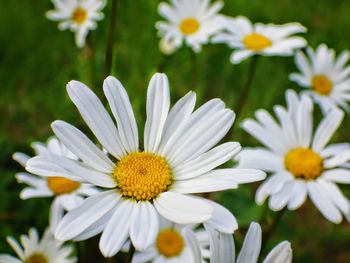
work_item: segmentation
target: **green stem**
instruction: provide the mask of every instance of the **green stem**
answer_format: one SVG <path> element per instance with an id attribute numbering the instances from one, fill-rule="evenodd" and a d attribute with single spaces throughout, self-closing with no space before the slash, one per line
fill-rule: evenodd
<path id="1" fill-rule="evenodd" d="M 190 48 L 189 47 L 189 52 L 191 64 L 191 77 L 192 81 L 191 85 L 192 85 L 191 89 L 194 90 L 198 90 L 197 85 L 197 62 L 196 55 L 192 49 Z"/>
<path id="2" fill-rule="evenodd" d="M 277 228 L 280 222 L 283 215 L 287 210 L 285 207 L 283 210 L 279 211 L 276 213 L 274 218 L 272 222 L 267 228 L 267 229 L 263 235 L 261 249 L 262 252 L 270 239 L 272 235 Z"/>
<path id="3" fill-rule="evenodd" d="M 105 75 L 106 77 L 111 74 L 111 72 L 113 61 L 114 42 L 115 34 L 116 23 L 117 13 L 117 9 L 118 1 L 116 0 L 112 0 L 110 21 L 108 31 L 107 42 L 105 58 Z"/>

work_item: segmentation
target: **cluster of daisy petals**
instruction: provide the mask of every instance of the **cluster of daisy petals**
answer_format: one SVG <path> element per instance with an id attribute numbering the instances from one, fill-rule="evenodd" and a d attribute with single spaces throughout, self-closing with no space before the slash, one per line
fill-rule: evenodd
<path id="1" fill-rule="evenodd" d="M 258 262 L 261 245 L 261 229 L 259 224 L 252 222 L 236 260 L 232 233 L 239 227 L 235 217 L 226 208 L 197 194 L 234 189 L 241 184 L 265 180 L 256 191 L 256 202 L 261 205 L 269 197 L 268 206 L 275 211 L 284 209 L 295 210 L 303 204 L 308 196 L 324 216 L 333 223 L 341 223 L 343 215 L 349 218 L 350 204 L 337 185 L 350 183 L 350 145 L 346 143 L 329 144 L 332 136 L 341 123 L 350 97 L 350 69 L 346 66 L 350 53 L 344 52 L 336 58 L 333 50 L 322 44 L 315 50 L 307 48 L 305 53 L 299 50 L 307 45 L 305 38 L 291 35 L 307 31 L 298 22 L 281 25 L 252 23 L 245 17 L 232 18 L 218 13 L 224 5 L 220 1 L 210 4 L 208 0 L 172 0 L 171 3 L 159 3 L 159 12 L 166 20 L 155 24 L 161 38 L 160 47 L 164 53 L 170 54 L 185 44 L 197 52 L 207 43 L 224 43 L 234 50 L 229 60 L 235 64 L 251 56 L 294 56 L 300 73 L 291 73 L 289 78 L 307 89 L 299 95 L 290 89 L 286 93 L 286 107 L 277 105 L 273 108 L 276 118 L 264 110 L 257 110 L 254 119 L 245 119 L 240 126 L 264 146 L 241 149 L 238 142 L 227 142 L 220 144 L 235 120 L 235 114 L 219 99 L 213 99 L 196 108 L 196 94 L 190 91 L 171 107 L 169 85 L 166 74 L 156 73 L 150 81 L 147 91 L 145 124 L 139 129 L 127 92 L 119 80 L 111 76 L 104 80 L 103 91 L 108 103 L 108 110 L 90 88 L 78 81 L 70 81 L 67 86 L 68 95 L 95 138 L 89 138 L 85 133 L 69 123 L 61 120 L 54 121 L 51 126 L 55 135 L 45 143 L 36 142 L 32 144 L 36 156 L 30 157 L 23 153 L 15 153 L 12 157 L 28 171 L 15 174 L 18 182 L 27 184 L 20 194 L 21 199 L 53 197 L 50 212 L 49 226 L 40 241 L 36 229 L 31 229 L 28 236 L 21 236 L 22 247 L 12 238 L 6 239 L 19 256 L 0 255 L 0 263 L 68 263 L 78 261 L 72 254 L 72 248 L 62 243 L 69 240 L 82 241 L 100 234 L 99 248 L 104 257 L 111 257 L 122 251 L 136 250 L 131 262 L 206 262 L 231 263 Z M 75 31 L 77 46 L 83 47 L 88 30 L 96 28 L 96 21 L 103 18 L 101 11 L 106 3 L 102 0 L 52 0 L 56 9 L 47 13 L 48 18 L 60 21 L 59 28 Z M 265 258 L 264 263 L 289 263 L 293 259 L 290 242 L 284 241 L 277 245 Z M 320 105 L 324 116 L 314 130 L 313 100 Z M 222 166 L 232 159 L 239 164 L 233 167 Z"/>

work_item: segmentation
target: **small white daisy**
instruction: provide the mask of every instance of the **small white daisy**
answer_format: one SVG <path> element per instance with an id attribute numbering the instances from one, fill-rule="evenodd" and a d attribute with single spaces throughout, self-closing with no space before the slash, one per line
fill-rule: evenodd
<path id="1" fill-rule="evenodd" d="M 321 107 L 324 112 L 325 112 L 335 107 L 339 106 L 348 111 L 349 109 L 347 102 L 350 101 L 350 67 L 346 65 L 349 59 L 349 51 L 343 51 L 336 59 L 334 50 L 328 48 L 325 44 L 321 44 L 315 51 L 309 47 L 307 49 L 308 58 L 302 51 L 297 52 L 295 58 L 295 62 L 301 73 L 294 73 L 290 74 L 290 79 L 298 83 L 300 86 L 309 89 L 304 93 L 310 94 Z"/>
<path id="2" fill-rule="evenodd" d="M 37 230 L 33 228 L 30 228 L 28 236 L 24 235 L 21 236 L 21 242 L 22 248 L 18 243 L 18 242 L 11 237 L 7 237 L 7 241 L 16 253 L 18 258 L 5 254 L 0 254 L 0 263 L 73 263 L 78 262 L 76 258 L 72 256 L 73 249 L 71 246 L 65 245 L 61 242 L 54 239 L 52 233 L 48 230 L 45 231 L 43 237 L 39 242 L 39 238 Z"/>
<path id="3" fill-rule="evenodd" d="M 162 45 L 166 42 L 168 46 L 175 48 L 182 46 L 183 42 L 190 47 L 196 52 L 200 51 L 203 44 L 207 44 L 211 36 L 219 31 L 223 27 L 222 18 L 218 13 L 223 6 L 223 2 L 217 1 L 211 5 L 208 0 L 171 0 L 172 5 L 163 2 L 159 4 L 159 12 L 167 21 L 160 21 L 156 23 L 156 27 L 163 42 Z"/>
<path id="4" fill-rule="evenodd" d="M 48 11 L 46 15 L 48 19 L 55 21 L 60 21 L 58 26 L 60 30 L 64 30 L 69 29 L 73 32 L 75 32 L 75 41 L 77 46 L 81 48 L 85 45 L 85 41 L 89 30 L 93 30 L 97 28 L 97 24 L 96 21 L 102 20 L 104 16 L 101 12 L 105 5 L 106 4 L 106 0 L 51 0 L 56 9 Z"/>
<path id="5" fill-rule="evenodd" d="M 302 48 L 306 45 L 306 41 L 304 38 L 297 36 L 290 36 L 293 34 L 302 32 L 306 32 L 306 28 L 298 23 L 290 23 L 281 25 L 257 23 L 253 24 L 245 17 L 239 16 L 241 17 L 233 18 L 228 17 L 224 19 L 225 27 L 226 32 L 221 32 L 214 36 L 213 41 L 215 43 L 225 43 L 234 50 L 230 58 L 231 63 L 236 64 L 247 58 L 256 54 L 268 56 L 289 56 L 293 55 L 294 50 Z"/>
<path id="6" fill-rule="evenodd" d="M 37 176 L 22 172 L 16 174 L 17 181 L 20 183 L 25 183 L 30 186 L 23 189 L 20 194 L 20 198 L 26 200 L 26 199 L 42 197 L 54 197 L 50 210 L 50 223 L 51 231 L 54 231 L 65 212 L 74 208 L 81 204 L 84 198 L 98 192 L 97 188 L 90 184 L 84 184 L 59 176 L 59 173 L 48 177 Z M 37 155 L 46 156 L 51 154 L 55 154 L 60 156 L 64 156 L 77 161 L 77 157 L 66 148 L 63 144 L 58 141 L 56 137 L 53 137 L 48 140 L 47 145 L 39 142 L 34 142 L 32 145 Z M 30 157 L 23 153 L 13 153 L 13 159 L 20 163 L 24 168 L 26 164 Z"/>
<path id="7" fill-rule="evenodd" d="M 209 236 L 206 230 L 201 227 L 199 229 L 197 225 L 184 225 L 173 223 L 161 217 L 160 218 L 160 225 L 158 234 L 154 244 L 142 252 L 136 252 L 133 258 L 133 263 L 153 262 L 159 263 L 184 262 L 188 263 L 197 262 L 205 262 L 210 259 L 209 242 Z M 233 216 L 227 209 L 218 204 L 211 201 L 211 203 L 215 208 L 212 218 L 204 223 L 205 227 L 211 227 L 210 228 L 232 236 L 233 231 L 238 227 L 236 219 Z"/>
<path id="8" fill-rule="evenodd" d="M 211 263 L 257 263 L 259 260 L 259 256 L 261 248 L 262 240 L 262 233 L 260 225 L 254 222 L 250 224 L 250 226 L 246 235 L 240 252 L 238 256 L 237 260 L 235 260 L 235 250 L 234 245 L 233 236 L 228 234 L 222 233 L 210 228 L 208 228 L 210 240 L 210 253 Z M 263 263 L 292 263 L 292 251 L 290 242 L 284 241 L 274 247 L 269 253 L 266 257 Z"/>
<path id="9" fill-rule="evenodd" d="M 34 157 L 27 162 L 27 171 L 45 176 L 52 175 L 58 165 L 67 174 L 108 190 L 85 199 L 82 205 L 66 214 L 56 230 L 56 237 L 61 240 L 81 240 L 103 232 L 100 241 L 100 249 L 104 256 L 109 257 L 117 253 L 129 236 L 137 250 L 143 250 L 155 241 L 159 227 L 158 213 L 172 222 L 182 224 L 203 222 L 211 218 L 214 207 L 205 199 L 190 194 L 216 191 L 235 188 L 241 183 L 246 183 L 265 179 L 265 174 L 261 171 L 253 169 L 215 168 L 231 159 L 241 149 L 237 142 L 230 142 L 214 147 L 229 130 L 234 120 L 234 113 L 225 107 L 224 103 L 218 99 L 211 100 L 193 112 L 195 104 L 195 93 L 190 92 L 177 102 L 170 112 L 169 84 L 166 75 L 157 73 L 151 79 L 148 90 L 146 108 L 147 119 L 145 124 L 143 146 L 139 146 L 138 130 L 131 104 L 126 91 L 120 82 L 112 76 L 105 79 L 103 89 L 116 122 L 117 127 L 97 96 L 81 82 L 72 81 L 67 84 L 68 94 L 83 118 L 100 143 L 109 155 L 104 153 L 78 129 L 63 121 L 56 121 L 51 125 L 57 137 L 80 159 L 78 161 L 56 155 Z"/>
<path id="10" fill-rule="evenodd" d="M 267 148 L 253 148 L 242 151 L 239 157 L 240 167 L 258 168 L 272 174 L 258 189 L 256 193 L 256 202 L 261 205 L 269 195 L 269 207 L 276 212 L 286 206 L 291 210 L 296 209 L 302 205 L 308 195 L 319 210 L 328 220 L 334 223 L 342 222 L 342 214 L 347 215 L 350 210 L 349 202 L 335 183 L 350 184 L 350 170 L 342 166 L 350 160 L 350 148 L 348 144 L 335 144 L 327 145 L 333 134 L 342 122 L 344 113 L 338 109 L 334 109 L 326 114 L 313 135 L 313 105 L 309 96 L 304 95 L 299 98 L 294 91 L 286 91 L 287 109 L 281 106 L 275 106 L 274 110 L 279 122 L 278 124 L 270 114 L 263 110 L 257 110 L 256 115 L 257 121 L 250 119 L 245 120 L 242 125 L 243 129 L 263 144 Z"/>

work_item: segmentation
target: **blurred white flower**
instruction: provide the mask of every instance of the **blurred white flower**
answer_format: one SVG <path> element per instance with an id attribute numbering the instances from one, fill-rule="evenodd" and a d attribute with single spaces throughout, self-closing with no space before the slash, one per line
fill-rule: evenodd
<path id="1" fill-rule="evenodd" d="M 60 176 L 59 171 L 59 167 L 57 167 L 56 173 L 49 177 L 43 177 L 21 172 L 16 174 L 17 181 L 20 183 L 25 183 L 30 186 L 23 189 L 20 194 L 20 198 L 26 200 L 26 199 L 42 197 L 54 197 L 50 210 L 50 223 L 51 231 L 54 231 L 66 211 L 68 211 L 80 205 L 85 197 L 97 193 L 98 191 L 92 184 L 83 184 Z M 56 137 L 52 137 L 48 140 L 47 145 L 39 142 L 34 142 L 32 145 L 37 155 L 45 156 L 55 154 L 55 155 L 64 156 L 75 160 L 78 158 L 66 148 L 63 144 L 58 141 Z M 20 163 L 25 168 L 27 161 L 31 158 L 25 154 L 16 152 L 18 153 L 13 154 L 13 159 Z"/>
<path id="2" fill-rule="evenodd" d="M 136 252 L 133 259 L 132 263 L 155 262 L 162 262 L 166 263 L 177 262 L 184 262 L 188 263 L 201 262 L 205 262 L 210 259 L 209 242 L 209 235 L 206 228 L 210 228 L 214 231 L 218 231 L 232 236 L 233 231 L 238 227 L 236 219 L 233 216 L 227 209 L 216 203 L 210 201 L 214 208 L 213 217 L 208 221 L 204 223 L 205 229 L 196 225 L 184 225 L 173 223 L 161 217 L 160 218 L 160 225 L 156 240 L 154 244 L 145 250 Z"/>
<path id="3" fill-rule="evenodd" d="M 299 98 L 293 90 L 286 93 L 287 109 L 281 106 L 275 106 L 274 110 L 279 122 L 278 124 L 271 115 L 263 110 L 257 110 L 256 115 L 257 121 L 247 118 L 242 124 L 243 129 L 263 144 L 266 148 L 254 148 L 243 150 L 238 158 L 240 167 L 247 168 L 256 168 L 272 173 L 258 189 L 256 193 L 256 202 L 261 205 L 269 195 L 269 207 L 276 212 L 286 206 L 290 211 L 298 208 L 305 202 L 307 194 L 319 210 L 328 220 L 334 223 L 342 222 L 342 214 L 347 215 L 350 210 L 349 201 L 342 193 L 336 183 L 350 184 L 350 170 L 344 167 L 350 159 L 350 148 L 348 143 L 327 145 L 333 134 L 342 122 L 344 114 L 340 109 L 334 109 L 327 113 L 313 134 L 313 105 L 310 97 L 305 95 Z"/>
<path id="4" fill-rule="evenodd" d="M 345 66 L 349 59 L 349 51 L 343 51 L 336 59 L 334 50 L 328 48 L 325 44 L 321 44 L 315 51 L 311 48 L 307 48 L 307 53 L 308 57 L 301 51 L 297 52 L 295 58 L 295 62 L 301 73 L 294 73 L 290 74 L 290 79 L 298 83 L 302 87 L 307 88 L 306 94 L 310 94 L 321 107 L 324 112 L 326 112 L 335 107 L 339 106 L 348 112 L 349 108 L 346 102 L 350 101 L 350 66 Z"/>
<path id="5" fill-rule="evenodd" d="M 196 98 L 195 93 L 190 92 L 177 102 L 169 113 L 170 104 L 169 85 L 166 75 L 157 73 L 151 79 L 148 89 L 146 107 L 147 117 L 144 130 L 144 145 L 140 147 L 137 124 L 127 92 L 118 80 L 110 76 L 105 79 L 103 89 L 116 122 L 117 127 L 98 97 L 83 83 L 76 81 L 69 82 L 67 86 L 68 93 L 83 118 L 102 146 L 108 152 L 108 156 L 104 153 L 78 129 L 64 121 L 56 121 L 51 125 L 56 135 L 79 159 L 78 161 L 60 156 L 37 156 L 27 161 L 27 170 L 45 176 L 52 176 L 56 171 L 51 167 L 58 167 L 76 178 L 80 177 L 82 181 L 94 184 L 107 190 L 88 198 L 77 208 L 67 213 L 56 230 L 56 238 L 63 240 L 83 240 L 102 232 L 100 243 L 100 249 L 104 256 L 109 257 L 115 255 L 129 237 L 137 250 L 143 250 L 155 242 L 159 227 L 158 214 L 173 222 L 181 224 L 196 223 L 210 220 L 214 209 L 210 202 L 192 194 L 237 188 L 239 183 L 247 183 L 265 179 L 265 174 L 261 171 L 253 169 L 215 168 L 228 161 L 241 150 L 237 142 L 230 142 L 214 147 L 226 134 L 234 121 L 234 113 L 225 107 L 224 103 L 218 99 L 211 100 L 193 112 Z"/>
<path id="6" fill-rule="evenodd" d="M 168 56 L 173 54 L 177 49 L 177 47 L 175 46 L 173 42 L 169 41 L 165 41 L 163 37 L 159 42 L 159 48 L 160 50 L 163 54 Z"/>
<path id="7" fill-rule="evenodd" d="M 290 23 L 281 25 L 257 23 L 253 24 L 245 17 L 239 16 L 241 17 L 234 18 L 226 17 L 224 20 L 225 28 L 225 32 L 220 32 L 213 37 L 213 43 L 225 43 L 234 50 L 230 58 L 231 63 L 236 64 L 247 58 L 256 54 L 268 56 L 289 56 L 293 55 L 294 50 L 302 48 L 308 44 L 304 38 L 297 36 L 290 36 L 296 33 L 306 32 L 306 28 L 298 23 Z"/>
<path id="8" fill-rule="evenodd" d="M 104 16 L 101 12 L 107 2 L 104 0 L 51 0 L 55 7 L 55 9 L 51 10 L 46 13 L 47 18 L 54 21 L 60 21 L 58 26 L 60 30 L 64 30 L 69 29 L 75 33 L 75 39 L 76 45 L 80 48 L 84 46 L 87 34 L 88 34 L 89 30 L 93 30 L 97 28 L 97 24 L 96 21 L 102 20 Z"/>
<path id="9" fill-rule="evenodd" d="M 250 226 L 246 235 L 240 252 L 238 256 L 237 260 L 235 260 L 235 250 L 234 245 L 233 236 L 228 234 L 222 233 L 213 229 L 208 228 L 209 232 L 210 242 L 210 253 L 211 263 L 257 263 L 259 260 L 259 256 L 261 248 L 262 238 L 261 228 L 258 223 L 252 222 Z M 292 263 L 292 251 L 291 246 L 289 241 L 283 241 L 273 248 L 266 257 L 263 263 Z"/>
<path id="10" fill-rule="evenodd" d="M 208 0 L 171 0 L 172 5 L 163 2 L 159 4 L 159 13 L 168 21 L 160 21 L 155 24 L 159 32 L 159 36 L 163 38 L 163 42 L 176 48 L 182 46 L 183 42 L 197 52 L 201 51 L 202 44 L 207 44 L 209 41 L 211 36 L 223 28 L 222 17 L 218 13 L 223 6 L 223 2 L 217 1 L 211 5 Z"/>
<path id="11" fill-rule="evenodd" d="M 18 243 L 18 242 L 11 237 L 7 237 L 7 241 L 16 253 L 18 258 L 5 254 L 0 254 L 0 263 L 65 263 L 73 263 L 78 262 L 76 258 L 72 256 L 73 249 L 71 246 L 65 245 L 61 242 L 54 239 L 52 233 L 48 230 L 46 230 L 41 241 L 39 238 L 37 230 L 33 228 L 30 228 L 28 236 L 24 235 L 21 236 L 21 242 L 22 248 Z"/>

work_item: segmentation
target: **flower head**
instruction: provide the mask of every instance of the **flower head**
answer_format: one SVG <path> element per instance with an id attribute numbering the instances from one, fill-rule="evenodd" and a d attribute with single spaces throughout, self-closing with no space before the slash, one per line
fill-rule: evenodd
<path id="1" fill-rule="evenodd" d="M 70 210 L 81 204 L 85 197 L 98 192 L 97 188 L 90 184 L 82 183 L 80 177 L 78 180 L 71 180 L 76 178 L 69 176 L 70 179 L 67 178 L 66 173 L 56 166 L 56 168 L 50 167 L 57 170 L 48 177 L 43 177 L 21 172 L 16 174 L 17 181 L 20 183 L 25 183 L 30 186 L 23 189 L 20 194 L 21 199 L 27 200 L 26 199 L 42 197 L 54 197 L 50 210 L 50 223 L 51 231 L 54 231 L 59 222 L 62 218 L 65 212 Z M 36 142 L 32 144 L 36 154 L 40 156 L 44 159 L 51 155 L 63 156 L 77 161 L 77 157 L 71 152 L 55 137 L 48 138 L 47 144 Z M 20 163 L 24 168 L 30 157 L 25 154 L 17 152 L 18 153 L 13 154 L 13 159 Z"/>
<path id="2" fill-rule="evenodd" d="M 89 30 L 93 30 L 96 29 L 97 25 L 96 21 L 102 20 L 104 16 L 101 12 L 105 5 L 105 0 L 51 0 L 56 8 L 47 12 L 47 17 L 51 20 L 55 21 L 59 21 L 59 29 L 62 30 L 70 29 L 73 32 L 75 32 L 75 42 L 78 47 L 83 47 L 85 44 L 85 40 Z"/>
<path id="3" fill-rule="evenodd" d="M 191 194 L 236 188 L 238 184 L 256 181 L 265 178 L 265 173 L 254 169 L 215 168 L 231 159 L 241 149 L 237 142 L 230 142 L 214 147 L 225 135 L 234 121 L 234 113 L 225 107 L 224 103 L 218 99 L 211 100 L 193 112 L 195 104 L 195 93 L 190 92 L 177 102 L 170 111 L 169 83 L 166 75 L 157 73 L 151 79 L 148 90 L 146 108 L 147 117 L 144 130 L 143 146 L 139 145 L 138 128 L 127 92 L 119 81 L 111 76 L 105 79 L 103 89 L 116 122 L 117 127 L 97 96 L 84 84 L 76 81 L 71 81 L 67 86 L 68 93 L 83 118 L 102 146 L 108 152 L 108 156 L 78 129 L 63 121 L 56 121 L 51 125 L 56 135 L 80 160 L 74 160 L 60 156 L 49 156 L 49 158 L 35 157 L 27 162 L 27 170 L 45 176 L 52 175 L 53 171 L 41 167 L 59 166 L 67 173 L 107 190 L 87 198 L 78 208 L 67 213 L 56 230 L 56 237 L 61 240 L 81 240 L 103 232 L 100 241 L 100 248 L 103 254 L 108 257 L 117 253 L 128 237 L 137 249 L 142 251 L 155 241 L 159 228 L 159 214 L 170 221 L 181 224 L 198 223 L 209 220 L 215 208 L 208 200 Z"/>
<path id="4" fill-rule="evenodd" d="M 214 230 L 209 227 L 208 230 L 209 231 L 210 245 L 211 248 L 210 253 L 211 262 L 226 262 L 235 263 L 235 250 L 234 245 L 233 236 L 228 234 L 222 233 Z M 259 259 L 260 249 L 261 251 L 262 235 L 261 226 L 257 223 L 253 222 L 250 226 L 246 235 L 241 249 L 239 254 L 237 258 L 237 263 L 249 262 L 250 263 L 257 263 Z M 291 246 L 289 241 L 283 241 L 274 247 L 269 253 L 266 257 L 263 263 L 292 263 L 292 251 Z"/>
<path id="5" fill-rule="evenodd" d="M 73 263 L 78 262 L 76 258 L 71 256 L 74 249 L 71 246 L 63 245 L 63 243 L 59 241 L 55 240 L 52 234 L 49 230 L 46 230 L 41 241 L 39 238 L 37 230 L 33 228 L 30 228 L 28 236 L 25 235 L 21 236 L 21 242 L 23 249 L 18 243 L 18 242 L 11 237 L 7 237 L 7 241 L 17 254 L 18 258 L 8 255 L 0 254 L 0 263 L 17 263 L 21 262 L 26 263 Z"/>
<path id="6" fill-rule="evenodd" d="M 289 56 L 293 55 L 294 50 L 304 47 L 307 44 L 304 38 L 297 36 L 290 36 L 293 34 L 307 31 L 305 27 L 298 23 L 290 23 L 282 25 L 268 24 L 257 23 L 253 24 L 245 17 L 230 18 L 228 17 L 224 19 L 226 32 L 219 32 L 213 39 L 213 43 L 226 43 L 227 45 L 235 50 L 232 54 L 230 59 L 231 63 L 236 64 L 247 58 L 256 54 L 268 56 Z"/>
<path id="7" fill-rule="evenodd" d="M 350 183 L 350 171 L 343 166 L 350 160 L 350 148 L 348 144 L 335 144 L 327 145 L 333 134 L 340 125 L 344 115 L 342 111 L 335 109 L 327 113 L 313 134 L 313 105 L 311 99 L 306 95 L 298 97 L 294 91 L 286 91 L 287 108 L 275 106 L 274 110 L 279 122 L 276 122 L 272 116 L 262 109 L 256 112 L 257 121 L 250 119 L 245 120 L 242 125 L 243 129 L 263 144 L 265 148 L 254 148 L 243 150 L 238 158 L 241 167 L 257 168 L 271 173 L 267 180 L 259 187 L 256 193 L 256 202 L 262 204 L 269 195 L 269 207 L 276 211 L 286 206 L 291 210 L 296 209 L 302 205 L 308 196 L 324 216 L 331 222 L 338 223 L 342 221 L 342 214 L 347 215 L 350 210 L 349 202 L 335 183 Z"/>
<path id="8" fill-rule="evenodd" d="M 224 4 L 220 1 L 218 1 L 211 5 L 209 5 L 209 1 L 205 0 L 172 0 L 172 5 L 163 2 L 159 4 L 159 12 L 167 21 L 163 21 L 157 22 L 156 27 L 159 31 L 159 34 L 162 38 L 162 47 L 166 46 L 172 47 L 172 50 L 181 46 L 184 42 L 196 52 L 200 51 L 202 45 L 208 43 L 211 36 L 221 30 L 223 26 L 221 21 L 222 17 L 218 13 Z"/>
<path id="9" fill-rule="evenodd" d="M 307 50 L 307 57 L 303 52 L 298 51 L 295 57 L 295 62 L 301 73 L 294 73 L 290 74 L 290 79 L 298 83 L 302 87 L 307 88 L 306 94 L 310 94 L 315 101 L 320 104 L 321 108 L 325 112 L 335 107 L 339 106 L 347 110 L 349 109 L 347 102 L 350 101 L 350 67 L 345 67 L 349 59 L 349 52 L 347 51 L 342 52 L 336 59 L 334 49 L 329 49 L 325 44 L 321 44 L 315 51 L 310 46 Z"/>

